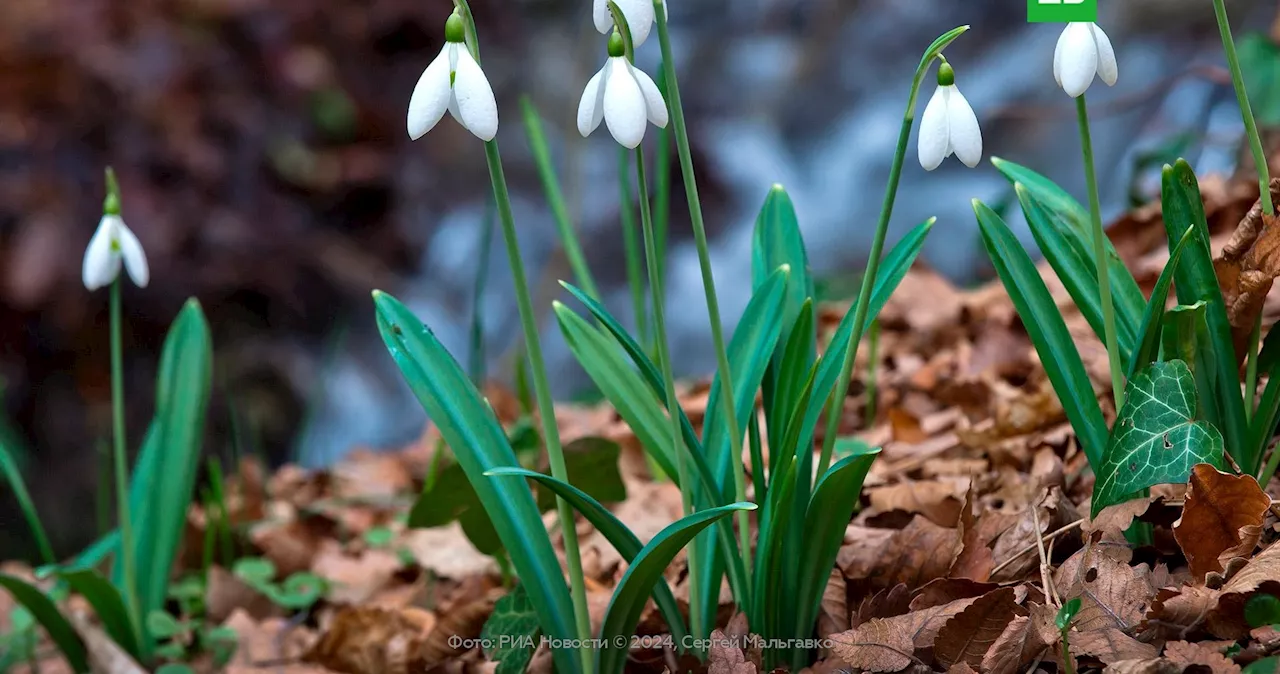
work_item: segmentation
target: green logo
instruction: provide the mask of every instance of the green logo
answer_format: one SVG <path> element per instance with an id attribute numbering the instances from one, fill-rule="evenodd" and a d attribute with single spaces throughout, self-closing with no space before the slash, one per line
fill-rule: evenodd
<path id="1" fill-rule="evenodd" d="M 1027 0 L 1028 22 L 1037 23 L 1096 22 L 1097 18 L 1097 0 Z"/>

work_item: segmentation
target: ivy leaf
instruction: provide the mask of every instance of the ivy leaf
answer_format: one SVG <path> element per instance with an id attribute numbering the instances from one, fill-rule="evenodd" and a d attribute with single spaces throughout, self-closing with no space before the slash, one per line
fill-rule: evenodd
<path id="1" fill-rule="evenodd" d="M 1224 441 L 1220 432 L 1210 424 L 1196 419 L 1197 397 L 1194 376 L 1186 363 L 1179 359 L 1153 364 L 1133 378 L 1126 387 L 1124 405 L 1112 430 L 1094 488 L 1091 510 L 1094 518 L 1104 508 L 1124 501 L 1139 491 L 1158 484 L 1186 482 L 1194 465 L 1205 462 L 1222 469 L 1224 458 Z"/>
<path id="2" fill-rule="evenodd" d="M 496 648 L 485 648 L 489 659 L 498 663 L 495 674 L 519 674 L 525 671 L 537 644 L 536 638 L 540 631 L 537 615 L 522 585 L 518 585 L 497 601 L 493 612 L 484 625 L 481 636 L 486 644 L 497 644 Z"/>

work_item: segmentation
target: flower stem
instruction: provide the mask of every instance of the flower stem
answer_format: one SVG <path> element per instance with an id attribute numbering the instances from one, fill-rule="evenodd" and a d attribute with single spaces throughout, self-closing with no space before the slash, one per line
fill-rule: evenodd
<path id="1" fill-rule="evenodd" d="M 118 275 L 110 287 L 110 331 L 113 426 L 114 443 L 113 452 L 118 525 L 120 530 L 120 558 L 126 606 L 135 633 L 142 637 L 134 559 L 134 544 L 129 499 L 124 390 L 121 293 L 122 277 Z"/>
<path id="2" fill-rule="evenodd" d="M 559 434 L 534 311 L 523 264 L 508 191 L 497 143 L 491 140 L 485 143 L 486 157 L 514 284 L 527 353 L 531 368 L 534 392 L 552 475 L 559 480 L 568 481 L 567 471 Z M 573 601 L 578 638 L 585 640 L 590 638 L 590 624 L 586 601 L 586 593 L 573 510 L 563 499 L 557 498 L 560 527 L 562 533 Z M 581 648 L 580 652 L 585 672 L 593 669 L 592 654 L 587 648 Z"/>
<path id="3" fill-rule="evenodd" d="M 730 441 L 731 461 L 736 501 L 746 501 L 745 487 L 746 482 L 743 458 L 743 429 L 737 417 L 735 406 L 735 391 L 723 333 L 721 317 L 709 254 L 703 215 L 690 151 L 686 124 L 670 41 L 665 8 L 661 0 L 656 0 L 654 4 L 670 118 L 682 175 L 700 267 L 720 381 L 722 410 Z M 752 574 L 751 565 L 749 517 L 747 511 L 739 511 L 737 518 L 739 530 L 739 545 L 748 577 Z M 750 606 L 750 597 L 738 597 L 741 606 Z M 694 629 L 693 635 L 704 634 Z M 763 469 L 757 466 L 753 470 Z"/>
<path id="4" fill-rule="evenodd" d="M 673 370 L 666 330 L 663 291 L 659 273 L 657 244 L 649 204 L 647 179 L 642 148 L 636 148 L 635 157 L 642 227 L 653 315 L 654 339 L 660 368 L 665 385 L 666 406 L 669 411 L 673 448 L 682 495 L 683 511 L 686 516 L 693 511 L 692 486 L 687 465 L 686 450 L 683 445 L 679 415 L 675 413 L 680 404 L 675 391 Z M 696 546 L 689 546 L 687 550 L 689 572 L 688 581 L 691 627 L 691 633 L 695 635 L 703 634 L 702 630 L 698 588 L 698 574 L 693 571 L 697 566 Z"/>
<path id="5" fill-rule="evenodd" d="M 861 283 L 858 299 L 854 309 L 854 321 L 838 380 L 830 396 L 826 427 L 818 467 L 818 476 L 825 473 L 830 464 L 843 408 L 864 326 L 894 204 L 914 118 L 914 104 L 918 82 L 913 87 L 906 115 L 903 120 L 887 187 L 867 263 Z"/>
<path id="6" fill-rule="evenodd" d="M 1269 165 L 1257 128 L 1248 97 L 1224 2 L 1223 0 L 1214 0 L 1214 7 L 1220 35 L 1249 144 L 1258 175 L 1260 190 L 1260 202 L 1265 215 L 1274 217 L 1275 211 L 1270 188 Z M 1247 364 L 1245 390 L 1247 415 L 1252 415 L 1257 384 L 1257 355 L 1261 326 L 1261 313 L 1256 320 L 1250 342 L 1250 348 L 1247 354 Z"/>
<path id="7" fill-rule="evenodd" d="M 630 153 L 620 146 L 618 163 L 619 177 L 620 211 L 627 279 L 630 290 L 636 328 L 640 343 L 648 345 L 650 343 L 641 264 L 634 214 L 632 207 Z"/>
<path id="8" fill-rule="evenodd" d="M 1076 98 L 1077 114 L 1090 208 L 1094 254 L 1104 323 L 1104 339 L 1108 353 L 1113 392 L 1117 414 L 1124 405 L 1124 376 L 1119 354 L 1114 309 L 1109 280 L 1109 270 L 1105 244 L 1106 238 L 1101 219 L 1099 194 L 1094 162 L 1094 157 L 1085 95 Z"/>

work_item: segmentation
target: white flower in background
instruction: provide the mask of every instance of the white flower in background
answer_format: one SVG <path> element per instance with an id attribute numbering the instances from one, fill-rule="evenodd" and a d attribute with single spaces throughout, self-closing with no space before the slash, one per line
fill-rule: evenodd
<path id="1" fill-rule="evenodd" d="M 922 116 L 918 142 L 919 159 L 923 168 L 928 171 L 936 169 L 946 157 L 955 154 L 960 161 L 972 168 L 979 163 L 982 153 L 982 140 L 980 128 L 975 114 L 965 98 L 954 84 L 954 71 L 947 61 L 942 60 L 937 75 L 938 87 L 926 107 Z"/>
<path id="2" fill-rule="evenodd" d="M 1055 51 L 1053 69 L 1055 79 L 1068 95 L 1074 98 L 1083 95 L 1093 82 L 1096 74 L 1109 86 L 1115 85 L 1118 77 L 1118 66 L 1112 45 L 1107 35 L 1096 24 L 1087 22 L 1074 22 L 1068 24 L 1059 38 Z"/>
<path id="3" fill-rule="evenodd" d="M 118 207 L 118 197 L 115 201 L 116 207 L 111 207 L 112 199 L 108 196 L 108 206 L 95 233 L 88 244 L 83 261 L 82 278 L 85 287 L 91 291 L 107 286 L 116 280 L 123 265 L 129 276 L 138 287 L 145 287 L 149 280 L 149 268 L 142 246 L 137 238 L 120 217 Z"/>
<path id="4" fill-rule="evenodd" d="M 639 47 L 648 37 L 656 20 L 653 2 L 649 0 L 614 0 L 625 17 L 631 35 L 633 47 Z M 614 21 L 609 10 L 607 0 L 594 0 L 593 11 L 593 19 L 598 31 L 602 34 L 608 34 L 614 29 Z M 666 0 L 662 2 L 664 20 L 668 16 Z"/>
<path id="5" fill-rule="evenodd" d="M 668 113 L 665 101 L 655 83 L 647 74 L 633 66 L 624 55 L 625 48 L 620 34 L 616 31 L 611 35 L 608 45 L 609 57 L 603 67 L 588 82 L 579 105 L 577 121 L 579 131 L 585 137 L 595 131 L 603 119 L 611 134 L 620 144 L 629 149 L 637 147 L 643 139 L 647 121 L 664 129 L 668 122 Z"/>
<path id="6" fill-rule="evenodd" d="M 498 125 L 497 106 L 490 84 L 465 44 L 463 19 L 455 11 L 445 24 L 445 44 L 440 53 L 425 70 L 415 86 L 408 109 L 407 127 L 410 138 L 416 140 L 429 131 L 441 120 L 446 110 L 465 128 L 483 141 L 490 141 L 496 136 Z"/>

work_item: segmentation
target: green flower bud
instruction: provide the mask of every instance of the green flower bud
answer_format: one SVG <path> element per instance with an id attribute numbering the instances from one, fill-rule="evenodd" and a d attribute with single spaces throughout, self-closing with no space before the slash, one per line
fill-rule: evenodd
<path id="1" fill-rule="evenodd" d="M 460 43 L 465 41 L 465 23 L 463 19 L 457 11 L 454 11 L 446 22 L 445 31 L 445 40 L 448 42 Z"/>
<path id="2" fill-rule="evenodd" d="M 625 43 L 619 31 L 615 30 L 611 35 L 608 42 L 608 53 L 609 57 L 620 57 L 625 56 Z"/>
<path id="3" fill-rule="evenodd" d="M 937 82 L 939 86 L 953 86 L 955 81 L 954 71 L 947 61 L 940 57 L 941 61 L 938 69 L 937 78 Z"/>

